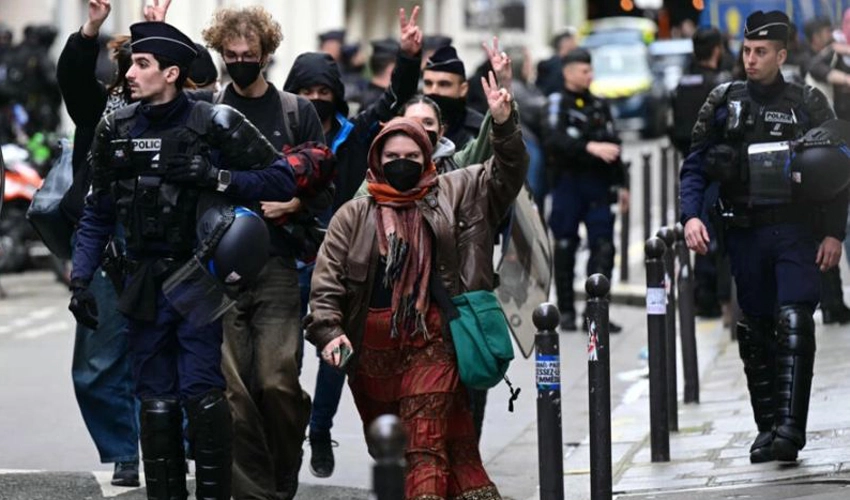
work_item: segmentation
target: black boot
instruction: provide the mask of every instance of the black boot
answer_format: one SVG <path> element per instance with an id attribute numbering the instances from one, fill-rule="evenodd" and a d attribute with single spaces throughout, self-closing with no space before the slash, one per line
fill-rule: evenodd
<path id="1" fill-rule="evenodd" d="M 824 324 L 834 324 L 832 323 L 845 324 L 850 322 L 850 308 L 847 308 L 843 302 L 843 291 L 839 268 L 837 266 L 821 274 L 821 286 L 822 290 L 821 299 L 821 307 Z"/>
<path id="2" fill-rule="evenodd" d="M 815 350 L 815 328 L 811 308 L 803 305 L 791 305 L 780 307 L 777 331 L 777 374 L 775 392 L 776 415 L 774 439 L 772 449 L 774 457 L 781 461 L 796 461 L 798 453 L 806 444 L 806 427 L 812 381 Z"/>
<path id="3" fill-rule="evenodd" d="M 737 324 L 737 337 L 740 356 L 743 362 L 754 417 L 759 433 L 750 450 L 750 463 L 760 463 L 773 460 L 772 449 L 773 426 L 775 418 L 775 409 L 773 401 L 775 370 L 775 353 L 773 347 L 774 325 L 771 320 L 747 318 Z"/>
<path id="4" fill-rule="evenodd" d="M 615 248 L 612 241 L 602 238 L 594 241 L 590 243 L 590 255 L 587 265 L 587 275 L 588 277 L 598 273 L 604 275 L 610 282 L 613 270 L 615 254 Z M 618 324 L 609 320 L 609 333 L 614 334 L 622 332 L 622 327 Z M 586 316 L 583 315 L 584 330 L 587 331 L 589 326 L 586 320 Z"/>
<path id="5" fill-rule="evenodd" d="M 229 500 L 231 495 L 231 456 L 232 426 L 230 409 L 222 390 L 212 390 L 185 401 L 188 419 L 188 436 L 196 468 L 196 499 L 201 500 Z"/>
<path id="6" fill-rule="evenodd" d="M 140 436 L 147 494 L 148 500 L 185 500 L 188 494 L 186 487 L 186 466 L 184 454 L 182 428 L 182 412 L 178 401 L 165 399 L 145 399 L 141 401 L 140 420 Z"/>
<path id="7" fill-rule="evenodd" d="M 554 255 L 554 275 L 558 307 L 561 317 L 559 326 L 562 331 L 577 331 L 576 316 L 574 304 L 574 291 L 573 286 L 576 251 L 579 245 L 579 240 L 570 238 L 557 240 Z"/>

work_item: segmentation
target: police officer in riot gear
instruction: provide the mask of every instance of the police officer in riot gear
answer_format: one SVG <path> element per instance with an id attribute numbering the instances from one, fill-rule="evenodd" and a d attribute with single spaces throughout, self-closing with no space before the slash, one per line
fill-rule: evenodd
<path id="1" fill-rule="evenodd" d="M 711 240 L 699 216 L 708 183 L 720 181 L 719 209 L 725 222 L 724 232 L 743 317 L 736 328 L 758 434 L 750 450 L 750 462 L 794 461 L 806 442 L 806 424 L 815 353 L 813 312 L 819 300 L 819 272 L 838 265 L 847 211 L 847 190 L 828 201 L 804 201 L 794 195 L 793 184 L 797 179 L 785 171 L 792 154 L 786 141 L 800 139 L 809 130 L 835 117 L 824 95 L 814 88 L 785 82 L 779 70 L 787 55 L 788 19 L 785 13 L 756 11 L 746 21 L 743 59 L 748 80 L 722 85 L 713 90 L 702 109 L 693 131 L 693 146 L 681 172 L 682 220 L 688 247 L 704 255 Z"/>
<path id="2" fill-rule="evenodd" d="M 188 322 L 165 297 L 161 289 L 164 281 L 189 261 L 197 246 L 196 225 L 198 214 L 223 197 L 233 203 L 273 199 L 285 201 L 291 198 L 295 188 L 292 171 L 268 142 L 243 116 L 228 106 L 191 101 L 181 89 L 197 51 L 191 40 L 177 29 L 163 22 L 145 22 L 131 25 L 132 65 L 126 75 L 134 104 L 105 116 L 98 125 L 89 157 L 93 174 L 92 191 L 79 226 L 73 264 L 71 310 L 81 324 L 96 325 L 98 308 L 87 286 L 101 259 L 106 240 L 117 220 L 124 228 L 127 242 L 126 284 L 117 308 L 128 317 L 130 353 L 140 408 L 141 442 L 149 500 L 187 498 L 182 420 L 185 407 L 189 425 L 187 431 L 191 457 L 196 461 L 197 499 L 230 499 L 231 449 L 231 415 L 224 393 L 225 383 L 220 367 L 222 334 L 220 319 L 201 326 Z"/>
<path id="3" fill-rule="evenodd" d="M 718 29 L 711 27 L 702 27 L 695 32 L 692 38 L 694 50 L 692 63 L 681 79 L 674 92 L 672 102 L 673 118 L 674 122 L 670 132 L 671 142 L 684 157 L 690 151 L 691 133 L 701 107 L 712 90 L 721 83 L 731 80 L 731 74 L 723 71 L 719 67 L 723 53 L 722 36 Z M 724 258 L 717 238 L 712 238 L 713 242 L 707 256 L 697 255 L 694 264 L 696 315 L 706 317 L 718 317 L 721 313 L 720 303 L 729 303 L 730 295 L 728 260 Z M 704 210 L 713 205 L 717 195 L 716 186 L 707 193 Z M 708 224 L 709 234 L 714 237 L 715 224 Z"/>
<path id="4" fill-rule="evenodd" d="M 601 273 L 611 278 L 615 252 L 613 241 L 614 216 L 610 208 L 611 202 L 619 199 L 621 212 L 628 210 L 628 191 L 624 188 L 625 168 L 620 157 L 620 143 L 608 104 L 588 91 L 592 80 L 591 57 L 585 49 L 573 49 L 562 60 L 566 88 L 549 96 L 544 146 L 546 151 L 548 169 L 552 178 L 553 205 L 549 223 L 556 240 L 554 260 L 558 305 L 561 315 L 560 328 L 565 331 L 577 330 L 573 288 L 575 257 L 580 241 L 578 234 L 579 222 L 585 223 L 590 251 L 587 274 Z M 611 322 L 609 330 L 613 333 L 621 331 L 621 327 Z"/>

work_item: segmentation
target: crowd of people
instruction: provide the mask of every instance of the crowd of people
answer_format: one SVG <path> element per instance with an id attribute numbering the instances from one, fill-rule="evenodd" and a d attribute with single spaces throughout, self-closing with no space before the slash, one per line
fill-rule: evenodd
<path id="1" fill-rule="evenodd" d="M 400 12 L 398 40 L 380 40 L 371 65 L 375 77 L 355 101 L 359 84 L 339 58 L 349 53 L 338 32 L 321 35 L 321 51 L 300 54 L 280 88 L 266 79 L 265 72 L 283 37 L 279 24 L 262 7 L 224 8 L 215 11 L 199 45 L 165 21 L 170 1 L 155 2 L 145 9 L 145 21 L 129 26 L 130 35 L 114 36 L 107 45 L 118 69 L 111 84 L 97 79 L 98 35 L 111 9 L 109 0 L 89 0 L 88 21 L 67 39 L 56 72 L 66 108 L 75 124 L 74 184 L 63 200 L 64 213 L 76 224 L 70 307 L 78 322 L 72 374 L 81 412 L 103 462 L 114 463 L 113 485 L 138 486 L 140 457 L 149 499 L 186 498 L 186 458 L 194 459 L 197 498 L 293 498 L 296 494 L 305 438 L 309 437 L 311 473 L 328 478 L 335 469 L 331 428 L 347 375 L 365 430 L 374 418 L 387 412 L 399 415 L 407 435 L 406 498 L 501 498 L 482 465 L 478 449 L 487 391 L 466 388 L 460 381 L 445 313 L 431 296 L 436 286 L 450 295 L 494 288 L 493 243 L 526 176 L 528 157 L 511 88 L 511 60 L 495 41 L 484 46 L 492 69 L 480 83 L 487 109 L 485 118 L 464 106 L 468 85 L 464 65 L 446 39 L 429 54 L 418 22 L 419 8 Z M 312 400 L 298 380 L 304 359 L 304 338 L 315 344 L 320 366 Z M 230 81 L 222 84 L 209 52 L 222 58 Z M 121 264 L 102 260 L 108 247 Z"/>
<path id="2" fill-rule="evenodd" d="M 113 485 L 138 486 L 141 461 L 150 500 L 186 498 L 187 459 L 194 459 L 197 498 L 295 498 L 306 439 L 310 447 L 309 471 L 323 479 L 335 472 L 332 427 L 346 379 L 365 430 L 380 414 L 398 414 L 407 435 L 405 498 L 501 499 L 478 454 L 488 391 L 462 384 L 444 298 L 500 285 L 493 268 L 494 245 L 509 224 L 512 204 L 526 183 L 543 217 L 544 198 L 551 196 L 554 278 L 562 332 L 586 328 L 576 311 L 573 284 L 582 223 L 590 252 L 587 273 L 613 274 L 615 207 L 627 214 L 630 200 L 621 143 L 609 104 L 591 93 L 593 58 L 570 31 L 554 37 L 552 57 L 535 65 L 525 46 L 500 48 L 498 38 L 483 44 L 485 62 L 469 73 L 449 37 L 425 34 L 417 23 L 421 9 L 400 10 L 397 36 L 373 41 L 369 58 L 338 29 L 319 35 L 317 50 L 297 56 L 284 82 L 270 82 L 265 74 L 284 38 L 279 23 L 261 7 L 216 9 L 200 40 L 193 40 L 166 21 L 170 0 L 153 0 L 141 20 L 103 45 L 101 29 L 111 10 L 110 0 L 89 0 L 87 23 L 68 37 L 56 66 L 55 85 L 74 124 L 74 183 L 62 202 L 62 212 L 75 227 L 70 309 L 77 320 L 72 376 L 80 410 L 103 463 L 115 463 Z M 832 107 L 818 90 L 785 81 L 779 69 L 789 56 L 790 25 L 786 16 L 759 12 L 749 18 L 742 57 L 730 57 L 719 30 L 702 28 L 693 33 L 694 60 L 676 91 L 671 141 L 687 158 L 682 169 L 682 212 L 688 244 L 697 254 L 699 313 L 712 316 L 729 297 L 722 276 L 734 275 L 744 316 L 738 334 L 759 433 L 752 450 L 752 462 L 795 459 L 805 443 L 805 419 L 814 353 L 812 314 L 822 286 L 824 322 L 850 322 L 836 266 L 845 234 L 846 190 L 824 202 L 800 204 L 757 184 L 744 185 L 721 167 L 741 163 L 748 144 L 800 138 L 832 117 Z M 805 73 L 830 88 L 839 119 L 850 110 L 850 45 L 819 18 L 806 24 Z M 314 345 L 319 368 L 315 388 L 304 388 L 300 380 L 306 341 Z M 814 205 L 827 223 L 813 230 L 798 217 Z M 115 66 L 108 82 L 97 71 L 105 49 Z M 846 13 L 843 32 L 850 41 L 850 12 Z M 738 64 L 742 82 L 729 84 Z M 727 203 L 727 212 L 713 210 L 717 200 Z M 44 114 L 39 126 L 57 126 Z"/>

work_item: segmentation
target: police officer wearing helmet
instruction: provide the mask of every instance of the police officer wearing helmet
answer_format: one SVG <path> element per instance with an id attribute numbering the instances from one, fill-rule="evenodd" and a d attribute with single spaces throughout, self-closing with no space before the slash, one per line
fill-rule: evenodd
<path id="1" fill-rule="evenodd" d="M 670 132 L 671 142 L 684 157 L 690 151 L 691 133 L 701 107 L 712 90 L 719 84 L 731 80 L 731 74 L 720 69 L 720 64 L 723 53 L 722 36 L 718 28 L 708 27 L 701 27 L 693 35 L 693 61 L 685 74 L 681 78 L 672 97 L 673 125 Z M 730 297 L 728 262 L 722 257 L 722 251 L 717 243 L 717 238 L 713 238 L 714 242 L 706 256 L 697 255 L 694 264 L 696 315 L 706 317 L 718 317 L 721 312 L 720 303 L 728 304 Z M 705 208 L 711 208 L 717 195 L 716 186 L 706 195 Z M 710 236 L 714 234 L 715 224 L 709 224 L 708 228 Z"/>
<path id="2" fill-rule="evenodd" d="M 725 222 L 724 232 L 743 317 L 736 327 L 740 353 L 747 379 L 758 434 L 750 450 L 750 462 L 794 461 L 806 442 L 806 424 L 815 353 L 813 312 L 819 300 L 820 272 L 836 266 L 839 261 L 847 211 L 847 190 L 827 192 L 804 199 L 797 186 L 824 173 L 806 164 L 798 175 L 788 171 L 796 150 L 785 141 L 795 141 L 835 116 L 823 94 L 812 87 L 786 82 L 779 71 L 787 56 L 788 19 L 785 13 L 756 11 L 746 21 L 743 59 L 748 80 L 725 84 L 714 89 L 703 106 L 693 132 L 693 145 L 681 171 L 681 211 L 688 247 L 703 255 L 711 241 L 700 216 L 706 188 L 713 182 L 720 182 L 719 210 Z"/>
<path id="3" fill-rule="evenodd" d="M 104 116 L 98 126 L 88 159 L 93 171 L 92 191 L 78 228 L 73 265 L 70 307 L 78 322 L 94 327 L 97 323 L 97 304 L 88 287 L 116 221 L 123 226 L 127 241 L 126 283 L 117 308 L 128 317 L 130 353 L 140 410 L 141 444 L 149 499 L 187 498 L 182 420 L 184 408 L 189 422 L 187 433 L 191 454 L 196 462 L 197 498 L 230 499 L 231 449 L 231 415 L 224 393 L 225 383 L 221 370 L 222 323 L 217 319 L 201 325 L 189 322 L 163 294 L 163 283 L 186 265 L 200 246 L 196 232 L 197 218 L 217 203 L 239 204 L 261 199 L 289 200 L 295 188 L 292 171 L 263 137 L 241 114 L 227 106 L 190 101 L 181 89 L 198 52 L 191 40 L 177 29 L 163 22 L 145 22 L 131 25 L 132 65 L 126 75 L 134 104 Z M 234 272 L 226 279 L 240 281 Z"/>
<path id="4" fill-rule="evenodd" d="M 591 93 L 589 89 L 593 77 L 590 54 L 585 49 L 573 49 L 562 59 L 565 88 L 549 96 L 544 145 L 551 180 L 553 203 L 549 224 L 556 239 L 555 260 L 555 282 L 561 319 L 560 328 L 565 331 L 577 331 L 573 288 L 575 257 L 580 241 L 578 233 L 579 223 L 585 223 L 590 251 L 587 274 L 601 273 L 611 278 L 615 253 L 613 241 L 614 216 L 609 205 L 619 199 L 621 212 L 628 210 L 629 192 L 624 188 L 625 168 L 620 156 L 621 147 L 608 104 Z M 621 332 L 621 327 L 611 322 L 610 329 L 612 333 Z"/>

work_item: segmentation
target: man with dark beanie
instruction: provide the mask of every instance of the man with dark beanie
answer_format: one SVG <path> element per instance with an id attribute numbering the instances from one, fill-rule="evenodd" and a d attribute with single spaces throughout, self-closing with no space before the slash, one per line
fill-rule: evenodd
<path id="1" fill-rule="evenodd" d="M 200 499 L 229 499 L 231 495 L 231 413 L 224 394 L 225 382 L 221 367 L 222 324 L 218 314 L 211 313 L 201 318 L 178 306 L 164 291 L 164 283 L 170 278 L 187 277 L 186 269 L 199 259 L 198 212 L 217 203 L 242 204 L 261 199 L 288 201 L 296 190 L 291 167 L 243 116 L 228 106 L 193 101 L 181 90 L 198 52 L 192 40 L 172 26 L 162 22 L 144 22 L 131 25 L 132 65 L 125 75 L 133 104 L 106 115 L 98 125 L 88 158 L 92 171 L 92 188 L 76 234 L 71 285 L 72 296 L 69 307 L 79 323 L 95 328 L 98 323 L 98 303 L 89 287 L 116 223 L 120 224 L 126 237 L 125 286 L 116 306 L 128 319 L 128 339 L 136 396 L 140 402 L 140 436 L 148 498 L 152 500 L 187 498 L 183 419 L 185 410 L 190 457 L 196 461 L 196 496 Z M 240 275 L 229 275 L 236 287 L 242 284 Z"/>
<path id="2" fill-rule="evenodd" d="M 477 136 L 484 118 L 482 114 L 467 106 L 466 99 L 469 88 L 466 75 L 464 63 L 459 59 L 456 49 L 452 46 L 443 46 L 435 51 L 426 63 L 423 75 L 423 93 L 439 105 L 446 127 L 445 137 L 452 141 L 458 149 L 462 149 L 466 144 Z"/>
<path id="3" fill-rule="evenodd" d="M 792 160 L 788 141 L 799 141 L 792 152 L 805 159 L 807 137 L 829 136 L 822 124 L 836 117 L 823 94 L 814 88 L 784 81 L 780 70 L 787 57 L 789 18 L 781 11 L 756 11 L 746 19 L 742 56 L 747 79 L 717 86 L 710 94 L 701 109 L 693 133 L 691 150 L 681 169 L 681 218 L 688 247 L 700 254 L 707 253 L 711 240 L 701 216 L 706 189 L 713 183 L 721 184 L 717 208 L 724 223 L 722 229 L 738 293 L 737 298 L 744 318 L 736 325 L 738 342 L 758 433 L 750 449 L 750 462 L 794 461 L 806 443 L 806 426 L 815 355 L 815 327 L 812 315 L 820 297 L 820 273 L 838 265 L 847 214 L 847 190 L 838 185 L 831 193 L 823 184 L 821 192 L 799 196 L 808 179 L 817 180 L 818 170 Z M 790 160 L 792 176 L 785 172 Z"/>

